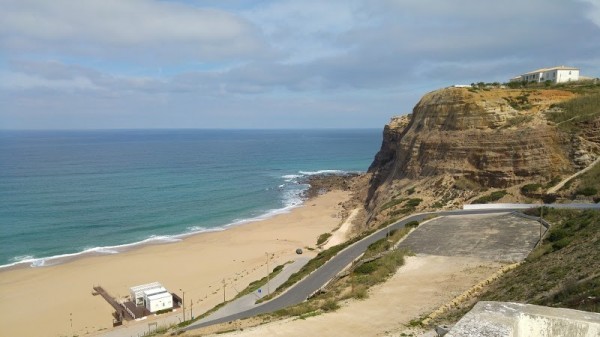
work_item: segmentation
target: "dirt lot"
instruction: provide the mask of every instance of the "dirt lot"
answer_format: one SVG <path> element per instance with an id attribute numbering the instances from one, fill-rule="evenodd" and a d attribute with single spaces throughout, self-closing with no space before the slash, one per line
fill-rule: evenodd
<path id="1" fill-rule="evenodd" d="M 539 239 L 540 225 L 537 221 L 530 220 L 508 213 L 461 216 L 447 216 L 436 218 L 422 225 L 401 243 L 401 247 L 407 248 L 418 254 L 424 254 L 448 256 L 472 256 L 492 260 L 507 262 L 515 262 L 522 261 L 533 248 Z"/>

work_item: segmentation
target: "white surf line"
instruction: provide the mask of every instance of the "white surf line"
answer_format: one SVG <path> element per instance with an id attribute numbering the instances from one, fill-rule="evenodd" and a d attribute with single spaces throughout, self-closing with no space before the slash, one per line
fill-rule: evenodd
<path id="1" fill-rule="evenodd" d="M 337 229 L 323 247 L 325 250 L 331 247 L 342 243 L 347 240 L 347 235 L 350 229 L 352 222 L 357 215 L 360 208 L 355 208 L 350 214 L 343 224 Z"/>

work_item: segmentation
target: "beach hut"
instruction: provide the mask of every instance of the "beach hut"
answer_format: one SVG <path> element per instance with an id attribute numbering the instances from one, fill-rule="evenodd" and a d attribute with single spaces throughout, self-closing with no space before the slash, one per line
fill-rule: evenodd
<path id="1" fill-rule="evenodd" d="M 153 313 L 162 310 L 169 309 L 173 308 L 173 297 L 170 293 L 165 290 L 164 292 L 156 293 L 151 295 L 147 295 L 145 301 L 146 307 L 149 311 Z"/>
<path id="2" fill-rule="evenodd" d="M 138 307 L 143 306 L 151 312 L 155 312 L 159 310 L 170 309 L 173 307 L 173 295 L 166 290 L 159 282 L 150 283 L 136 286 L 130 288 L 131 301 Z"/>
<path id="3" fill-rule="evenodd" d="M 137 306 L 144 306 L 144 291 L 159 288 L 163 288 L 161 284 L 158 282 L 152 282 L 154 283 L 150 283 L 136 286 L 130 288 L 130 293 L 131 301 Z"/>

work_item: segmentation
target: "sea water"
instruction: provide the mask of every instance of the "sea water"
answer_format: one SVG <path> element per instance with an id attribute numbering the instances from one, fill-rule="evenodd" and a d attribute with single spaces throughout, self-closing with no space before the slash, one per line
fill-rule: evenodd
<path id="1" fill-rule="evenodd" d="M 0 269 L 21 264 L 40 266 L 58 263 L 65 258 L 87 253 L 110 254 L 144 243 L 176 241 L 189 234 L 206 231 L 222 230 L 229 226 L 264 218 L 288 211 L 302 203 L 301 194 L 308 187 L 301 182 L 304 176 L 326 172 L 365 172 L 381 144 L 381 130 L 365 130 L 114 130 L 92 131 L 0 131 Z"/>

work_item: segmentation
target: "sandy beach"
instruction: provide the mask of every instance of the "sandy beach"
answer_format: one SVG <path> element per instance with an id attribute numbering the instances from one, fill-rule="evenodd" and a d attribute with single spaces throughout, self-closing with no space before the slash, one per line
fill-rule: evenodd
<path id="1" fill-rule="evenodd" d="M 226 283 L 225 298 L 231 299 L 249 283 L 266 275 L 267 252 L 271 258 L 269 265 L 271 269 L 296 257 L 295 248 L 314 247 L 318 236 L 337 227 L 342 223 L 340 202 L 349 199 L 349 192 L 333 191 L 310 200 L 290 212 L 261 221 L 240 225 L 223 231 L 197 234 L 175 243 L 145 246 L 124 253 L 80 258 L 66 263 L 47 267 L 13 269 L 0 272 L 0 321 L 4 334 L 8 336 L 65 336 L 94 334 L 112 327 L 112 308 L 99 296 L 92 296 L 92 286 L 100 285 L 115 297 L 127 296 L 130 286 L 157 281 L 162 283 L 169 291 L 181 294 L 180 289 L 185 291 L 186 305 L 192 304 L 195 317 L 223 301 L 223 279 Z M 305 248 L 305 254 L 310 254 Z"/>

